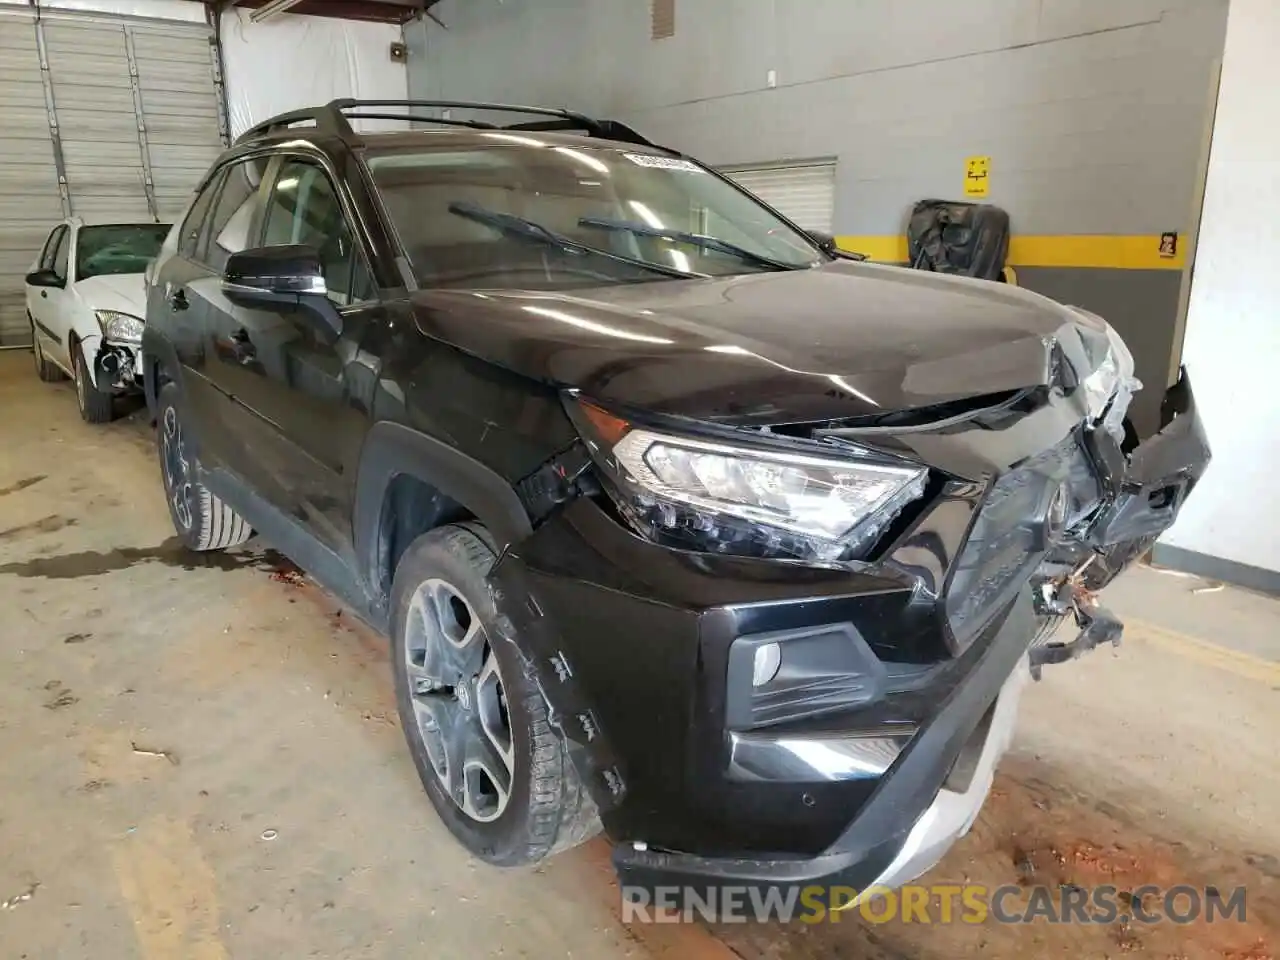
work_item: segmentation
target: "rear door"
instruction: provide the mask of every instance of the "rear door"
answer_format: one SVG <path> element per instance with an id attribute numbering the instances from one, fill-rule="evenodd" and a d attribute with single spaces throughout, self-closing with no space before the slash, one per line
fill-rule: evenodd
<path id="1" fill-rule="evenodd" d="M 371 312 L 374 289 L 366 255 L 354 240 L 339 187 L 318 158 L 285 155 L 273 177 L 262 217 L 261 246 L 303 244 L 319 252 L 329 298 L 344 315 L 344 332 L 338 337 L 303 314 L 220 305 L 210 313 L 211 367 L 217 387 L 230 399 L 237 428 L 251 441 L 259 474 L 254 483 L 279 507 L 307 526 L 316 537 L 338 552 L 350 550 L 353 472 L 368 424 L 366 413 L 351 402 L 347 366 L 358 359 L 360 333 Z"/>
<path id="2" fill-rule="evenodd" d="M 202 464 L 208 468 L 223 467 L 241 474 L 251 473 L 252 457 L 242 437 L 236 432 L 227 399 L 216 383 L 210 347 L 209 323 L 211 310 L 227 302 L 221 296 L 221 269 L 231 251 L 243 249 L 256 226 L 257 196 L 269 158 L 257 157 L 226 163 L 211 176 L 197 196 L 181 226 L 176 251 L 156 267 L 148 295 L 148 321 L 173 344 L 183 371 L 183 393 L 188 408 L 184 413 L 198 442 Z"/>

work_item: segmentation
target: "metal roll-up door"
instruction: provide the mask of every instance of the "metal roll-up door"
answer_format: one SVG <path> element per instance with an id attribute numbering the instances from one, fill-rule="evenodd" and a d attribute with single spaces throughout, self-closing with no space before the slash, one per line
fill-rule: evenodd
<path id="1" fill-rule="evenodd" d="M 196 184 L 225 145 L 226 121 L 211 28 L 204 24 L 43 9 L 39 15 L 0 7 L 0 347 L 30 344 L 22 279 L 55 222 L 71 213 L 91 222 L 169 220 L 180 213 Z"/>
<path id="2" fill-rule="evenodd" d="M 134 59 L 138 77 L 146 143 L 158 217 L 166 222 L 180 215 L 199 179 L 205 174 L 222 149 L 224 124 L 216 82 L 217 64 L 210 29 L 201 25 L 150 25 L 130 27 Z"/>
<path id="3" fill-rule="evenodd" d="M 121 23 L 45 19 L 43 29 L 72 213 L 88 220 L 151 220 L 146 173 L 139 138 L 139 119 L 134 99 L 125 29 Z"/>
<path id="4" fill-rule="evenodd" d="M 833 232 L 835 200 L 835 161 L 814 162 L 750 167 L 724 168 L 722 172 L 802 228 L 829 234 Z"/>
<path id="5" fill-rule="evenodd" d="M 24 278 L 54 223 L 63 216 L 51 131 L 33 17 L 27 13 L 0 13 L 0 131 L 0 255 L 0 347 L 30 343 L 30 329 L 26 316 Z"/>

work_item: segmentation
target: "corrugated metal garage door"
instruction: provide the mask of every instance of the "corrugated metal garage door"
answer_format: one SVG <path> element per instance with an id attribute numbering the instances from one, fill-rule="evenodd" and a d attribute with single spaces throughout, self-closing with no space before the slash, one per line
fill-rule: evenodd
<path id="1" fill-rule="evenodd" d="M 725 168 L 721 171 L 804 229 L 831 233 L 834 220 L 836 163 L 828 161 L 754 167 Z"/>
<path id="2" fill-rule="evenodd" d="M 194 184 L 222 149 L 225 120 L 221 115 L 216 62 L 208 26 L 196 23 L 168 23 L 95 15 L 45 14 L 38 23 L 29 15 L 0 15 L 0 52 L 0 130 L 14 124 L 32 133 L 20 148 L 20 155 L 36 158 L 14 172 L 7 159 L 0 170 L 0 286 L 0 345 L 29 342 L 20 278 L 53 223 L 67 212 L 91 221 L 171 219 L 179 213 Z M 66 197 L 60 200 L 56 159 L 60 150 Z M 43 42 L 48 82 L 42 82 L 39 43 Z M 22 264 L 13 271 L 8 260 Z"/>
<path id="3" fill-rule="evenodd" d="M 0 13 L 0 172 L 0 345 L 29 342 L 29 328 L 25 311 L 23 279 L 54 222 L 63 215 L 33 17 L 27 13 Z"/>
<path id="4" fill-rule="evenodd" d="M 131 31 L 156 202 L 161 220 L 178 217 L 200 177 L 206 172 L 223 148 L 226 119 L 222 116 L 220 95 L 215 84 L 217 65 L 210 30 L 196 26 L 132 26 Z"/>

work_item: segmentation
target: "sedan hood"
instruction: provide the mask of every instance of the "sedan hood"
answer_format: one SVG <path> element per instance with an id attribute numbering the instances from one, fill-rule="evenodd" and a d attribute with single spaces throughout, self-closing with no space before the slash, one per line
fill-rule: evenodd
<path id="1" fill-rule="evenodd" d="M 144 274 L 133 274 L 115 274 L 94 276 L 78 282 L 73 286 L 85 305 L 94 310 L 112 310 L 131 315 L 140 319 L 145 319 L 145 301 Z"/>
<path id="2" fill-rule="evenodd" d="M 1099 322 L 1036 294 L 1014 287 L 887 266 L 838 261 L 812 269 L 694 280 L 657 281 L 562 292 L 512 291 L 421 291 L 412 297 L 418 326 L 426 334 L 525 375 L 581 390 L 584 396 L 661 413 L 737 425 L 833 420 L 919 407 L 1049 383 L 1052 345 L 1059 342 L 1068 356 L 1079 353 L 1079 329 Z"/>

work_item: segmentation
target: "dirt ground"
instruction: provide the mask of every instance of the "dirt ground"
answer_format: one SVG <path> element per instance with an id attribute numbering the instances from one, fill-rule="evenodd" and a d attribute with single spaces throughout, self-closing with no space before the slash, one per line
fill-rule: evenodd
<path id="1" fill-rule="evenodd" d="M 498 871 L 468 858 L 439 825 L 421 792 L 399 732 L 384 646 L 258 542 L 233 555 L 193 557 L 176 548 L 162 498 L 151 440 L 141 417 L 94 429 L 79 422 L 70 388 L 37 383 L 26 353 L 0 353 L 0 405 L 5 410 L 0 481 L 0 958 L 195 960 L 400 957 L 767 958 L 1119 957 L 1266 960 L 1280 947 L 1280 603 L 1144 569 L 1128 574 L 1106 597 L 1131 625 L 1122 648 L 1053 670 L 1026 691 L 1018 735 L 977 826 L 924 882 L 1137 887 L 1144 883 L 1247 888 L 1247 921 L 1192 926 L 869 923 L 851 910 L 837 924 L 622 926 L 604 844 L 600 840 L 533 871 Z"/>

